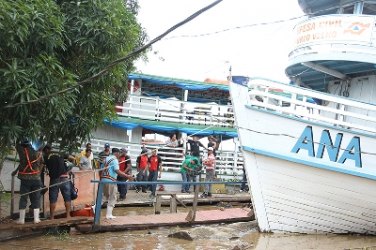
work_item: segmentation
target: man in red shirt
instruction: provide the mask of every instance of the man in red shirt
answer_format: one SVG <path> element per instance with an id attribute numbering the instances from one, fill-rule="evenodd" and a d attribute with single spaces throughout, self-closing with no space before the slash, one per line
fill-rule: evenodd
<path id="1" fill-rule="evenodd" d="M 127 155 L 127 151 L 125 148 L 121 148 L 120 151 L 119 166 L 119 170 L 124 173 L 128 175 L 131 175 L 132 169 L 131 160 L 129 156 Z M 122 201 L 126 198 L 127 190 L 127 185 L 126 183 L 122 184 L 118 184 L 119 197 L 118 201 Z M 126 182 L 128 179 L 128 178 L 118 175 L 117 180 L 118 181 Z"/>
<path id="2" fill-rule="evenodd" d="M 139 181 L 147 181 L 147 177 L 148 165 L 149 165 L 148 160 L 147 149 L 145 148 L 143 148 L 140 155 L 137 158 L 136 163 L 137 171 L 136 180 Z M 141 188 L 142 190 L 142 192 L 146 193 L 146 185 L 137 185 L 136 188 L 136 192 L 139 192 Z"/>
<path id="3" fill-rule="evenodd" d="M 149 174 L 148 181 L 157 181 L 158 178 L 161 178 L 161 167 L 162 161 L 160 156 L 158 154 L 157 156 L 157 151 L 155 148 L 153 151 L 152 149 L 152 154 L 149 158 L 148 160 L 149 164 Z M 150 198 L 154 198 L 155 196 L 156 188 L 157 184 L 151 184 L 150 187 L 151 191 Z M 158 173 L 159 171 L 159 175 Z"/>

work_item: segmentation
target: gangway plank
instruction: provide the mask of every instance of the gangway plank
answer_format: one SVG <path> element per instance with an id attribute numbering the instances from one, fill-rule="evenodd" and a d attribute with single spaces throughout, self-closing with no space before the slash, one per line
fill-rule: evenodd
<path id="1" fill-rule="evenodd" d="M 221 223 L 240 222 L 245 222 L 254 220 L 253 211 L 248 208 L 229 208 L 225 209 L 220 209 L 197 211 L 196 213 L 195 220 L 190 222 L 186 220 L 187 212 L 173 213 L 142 215 L 116 216 L 116 219 L 103 219 L 100 225 L 95 226 L 95 231 L 97 232 L 118 231 L 123 230 L 146 229 L 151 228 L 171 226 L 186 226 Z M 78 230 L 87 228 L 87 224 L 82 226 L 78 226 Z"/>

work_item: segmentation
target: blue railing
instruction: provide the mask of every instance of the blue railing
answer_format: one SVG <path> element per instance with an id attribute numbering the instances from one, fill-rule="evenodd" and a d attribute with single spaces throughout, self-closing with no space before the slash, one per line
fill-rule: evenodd
<path id="1" fill-rule="evenodd" d="M 103 191 L 103 184 L 110 184 L 114 185 L 121 184 L 144 185 L 151 185 L 156 184 L 156 185 L 160 184 L 167 185 L 180 185 L 187 184 L 195 186 L 199 185 L 212 184 L 238 184 L 247 183 L 244 181 L 237 181 L 233 182 L 221 181 L 210 181 L 194 182 L 172 181 L 134 181 L 130 182 L 118 181 L 110 181 L 112 182 L 107 181 L 93 180 L 90 182 L 94 183 L 98 183 L 98 187 L 96 201 L 94 222 L 94 226 L 96 226 L 100 224 L 100 220 Z M 195 192 L 195 195 L 197 195 L 197 192 Z"/>

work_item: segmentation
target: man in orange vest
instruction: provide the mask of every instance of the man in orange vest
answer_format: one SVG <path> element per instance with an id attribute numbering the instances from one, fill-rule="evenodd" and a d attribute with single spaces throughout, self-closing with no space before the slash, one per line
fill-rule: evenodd
<path id="1" fill-rule="evenodd" d="M 137 171 L 136 180 L 139 181 L 147 181 L 148 173 L 148 168 L 149 164 L 148 160 L 147 149 L 145 148 L 143 148 L 140 155 L 137 158 L 136 163 Z M 147 185 L 137 185 L 136 188 L 136 192 L 139 192 L 141 188 L 142 190 L 143 194 L 144 193 L 148 192 L 146 191 Z"/>
<path id="2" fill-rule="evenodd" d="M 39 223 L 40 221 L 39 217 L 40 213 L 40 209 L 41 203 L 40 204 L 42 182 L 41 179 L 41 172 L 43 168 L 42 161 L 42 155 L 40 151 L 38 152 L 33 149 L 30 143 L 26 140 L 16 144 L 16 149 L 20 159 L 20 163 L 17 169 L 12 172 L 13 177 L 18 171 L 18 177 L 21 182 L 20 190 L 19 213 L 19 220 L 15 223 L 20 224 L 25 224 L 25 218 L 27 202 L 27 198 L 29 197 L 34 214 L 34 223 Z"/>

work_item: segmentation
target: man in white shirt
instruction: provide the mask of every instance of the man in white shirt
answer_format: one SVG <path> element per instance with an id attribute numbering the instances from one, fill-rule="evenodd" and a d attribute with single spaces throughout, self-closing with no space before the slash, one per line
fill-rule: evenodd
<path id="1" fill-rule="evenodd" d="M 80 157 L 80 162 L 79 166 L 80 170 L 92 170 L 92 162 L 91 155 L 92 157 L 92 152 L 91 148 L 86 148 L 86 151 L 84 155 Z"/>
<path id="2" fill-rule="evenodd" d="M 79 166 L 80 166 L 80 162 L 81 158 L 82 157 L 86 155 L 86 149 L 92 149 L 91 143 L 87 143 L 85 149 L 80 152 L 80 154 L 77 154 L 76 157 L 76 165 Z M 92 162 L 94 160 L 94 156 L 92 150 L 90 156 L 90 161 Z"/>

